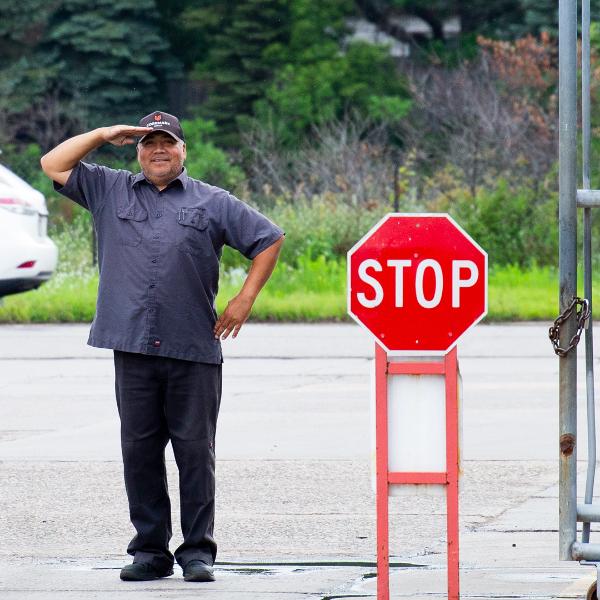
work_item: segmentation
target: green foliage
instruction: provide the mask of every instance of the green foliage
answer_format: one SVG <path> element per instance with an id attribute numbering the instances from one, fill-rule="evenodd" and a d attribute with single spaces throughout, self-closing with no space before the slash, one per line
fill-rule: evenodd
<path id="1" fill-rule="evenodd" d="M 355 7 L 347 0 L 338 0 L 324 3 L 317 0 L 297 0 L 291 4 L 290 42 L 282 59 L 283 63 L 262 98 L 255 103 L 255 113 L 259 123 L 269 122 L 283 145 L 298 146 L 314 126 L 342 117 L 346 111 L 352 110 L 377 119 L 390 114 L 404 116 L 409 111 L 408 96 L 403 81 L 396 74 L 396 67 L 386 47 L 359 42 L 345 46 L 344 38 L 347 33 L 346 18 L 354 15 Z"/>
<path id="2" fill-rule="evenodd" d="M 186 163 L 188 174 L 192 177 L 231 191 L 234 193 L 241 188 L 245 179 L 244 172 L 238 167 L 233 165 L 228 155 L 209 140 L 210 135 L 216 133 L 216 127 L 213 121 L 206 121 L 201 118 L 197 118 L 193 120 L 182 120 L 182 127 L 185 133 L 187 154 Z"/>
<path id="3" fill-rule="evenodd" d="M 459 0 L 457 7 L 461 22 L 461 28 L 464 33 L 478 32 L 484 35 L 491 35 L 504 37 L 512 24 L 521 23 L 524 17 L 522 5 L 528 0 L 496 0 L 492 2 L 485 0 Z"/>
<path id="4" fill-rule="evenodd" d="M 259 296 L 252 313 L 251 321 L 298 321 L 349 320 L 346 311 L 346 266 L 344 260 L 330 261 L 321 258 L 316 260 L 304 259 L 296 270 L 280 262 L 269 281 Z M 0 323 L 61 322 L 90 322 L 94 314 L 98 280 L 95 271 L 58 275 L 38 290 L 6 297 L 0 308 Z M 558 307 L 558 272 L 550 267 L 534 267 L 524 270 L 512 265 L 491 269 L 489 276 L 489 305 L 487 321 L 525 320 L 550 320 L 556 317 Z M 218 313 L 222 312 L 229 300 L 239 291 L 243 278 L 243 273 L 222 276 L 217 302 Z M 600 281 L 594 281 L 594 290 L 600 290 Z M 600 298 L 594 297 L 594 304 L 600 303 Z"/>
<path id="5" fill-rule="evenodd" d="M 63 276 L 56 276 L 37 290 L 6 297 L 3 304 L 0 308 L 0 323 L 45 323 L 90 322 L 94 316 L 98 282 L 97 275 L 91 274 L 84 277 L 75 275 Z"/>
<path id="6" fill-rule="evenodd" d="M 52 186 L 50 181 L 41 171 L 39 162 L 42 155 L 40 147 L 36 144 L 29 144 L 21 148 L 13 144 L 8 144 L 2 147 L 2 152 L 0 156 L 0 161 L 17 175 L 23 179 L 33 187 L 46 194 L 50 191 Z"/>
<path id="7" fill-rule="evenodd" d="M 340 50 L 347 30 L 345 18 L 356 15 L 356 9 L 352 0 L 331 0 L 327 2 L 322 2 L 318 0 L 294 0 L 290 5 L 291 14 L 290 37 L 284 62 L 293 64 L 312 63 L 329 58 Z"/>
<path id="8" fill-rule="evenodd" d="M 347 43 L 347 18 L 363 17 L 394 35 L 397 15 L 410 15 L 423 19 L 430 27 L 433 36 L 413 35 L 412 59 L 420 58 L 419 47 L 433 61 L 450 66 L 476 51 L 475 37 L 479 34 L 509 38 L 554 27 L 556 6 L 531 0 L 468 1 L 422 0 L 291 0 L 173 0 L 158 3 L 154 0 L 100 0 L 91 4 L 83 0 L 65 0 L 49 4 L 40 0 L 26 0 L 4 7 L 0 29 L 0 110 L 10 126 L 0 128 L 0 142 L 37 142 L 44 150 L 78 131 L 109 122 L 132 121 L 155 106 L 165 106 L 167 82 L 184 78 L 186 69 L 192 92 L 209 98 L 205 105 L 185 107 L 193 114 L 202 114 L 216 121 L 213 141 L 222 146 L 238 148 L 240 130 L 256 123 L 272 123 L 282 142 L 295 148 L 314 126 L 338 118 L 350 109 L 380 121 L 395 119 L 398 124 L 408 113 L 410 98 L 392 60 L 383 48 L 364 43 Z M 444 37 L 444 20 L 459 16 L 463 32 L 457 37 Z M 189 99 L 183 86 L 180 99 L 172 81 L 170 97 L 182 108 Z M 599 13 L 600 0 L 592 0 L 592 15 Z"/>
<path id="9" fill-rule="evenodd" d="M 538 35 L 541 31 L 547 31 L 557 38 L 558 34 L 558 3 L 553 0 L 520 0 L 521 9 L 520 18 L 516 18 L 519 13 L 511 13 L 504 22 L 504 31 L 510 33 L 511 37 L 521 37 L 528 34 Z M 590 0 L 590 10 L 592 23 L 597 22 L 600 18 L 600 0 Z M 498 26 L 494 29 L 490 30 L 490 33 L 499 37 L 506 37 L 506 35 Z"/>
<path id="10" fill-rule="evenodd" d="M 279 203 L 265 213 L 286 232 L 286 240 L 282 250 L 282 259 L 292 266 L 297 265 L 302 256 L 315 260 L 321 256 L 331 261 L 345 255 L 358 239 L 387 212 L 388 207 L 378 206 L 370 210 L 342 203 L 336 203 L 334 196 L 327 198 L 315 198 L 311 201 L 298 201 L 292 204 Z"/>
<path id="11" fill-rule="evenodd" d="M 527 190 L 510 190 L 506 182 L 500 182 L 493 189 L 480 191 L 474 199 L 461 192 L 454 193 L 447 201 L 450 211 L 490 255 L 489 300 L 489 320 L 523 319 L 549 319 L 557 315 L 558 277 L 554 259 L 548 258 L 555 249 L 557 222 L 555 214 L 556 198 L 526 207 L 531 192 Z M 254 320 L 346 320 L 346 271 L 345 254 L 389 209 L 384 206 L 361 210 L 338 203 L 331 197 L 290 205 L 278 204 L 269 211 L 269 216 L 284 228 L 287 235 L 280 261 L 272 277 L 259 297 L 253 312 Z M 81 209 L 75 211 L 71 224 L 64 221 L 51 225 L 50 234 L 59 247 L 59 263 L 56 275 L 39 290 L 8 297 L 0 308 L 0 322 L 69 322 L 90 321 L 94 312 L 97 283 L 96 269 L 92 265 L 90 214 Z M 226 248 L 223 257 L 220 291 L 217 301 L 218 310 L 222 311 L 228 300 L 239 291 L 245 277 L 249 263 L 233 250 Z M 517 221 L 521 217 L 521 231 L 517 231 Z M 600 282 L 596 282 L 595 289 L 600 290 Z M 537 266 L 547 259 L 546 266 Z"/>
<path id="12" fill-rule="evenodd" d="M 396 67 L 385 46 L 378 46 L 361 42 L 349 44 L 345 53 L 340 53 L 331 46 L 330 55 L 306 64 L 288 64 L 279 73 L 267 91 L 265 99 L 257 103 L 257 114 L 259 121 L 271 120 L 280 136 L 282 143 L 295 146 L 310 132 L 311 126 L 322 124 L 341 117 L 351 109 L 369 117 L 378 119 L 392 114 L 395 121 L 407 115 L 411 105 L 404 82 L 396 72 Z"/>
<path id="13" fill-rule="evenodd" d="M 281 48 L 287 44 L 289 33 L 288 2 L 284 0 L 247 0 L 244 2 L 235 4 L 231 16 L 221 33 L 215 35 L 215 42 L 204 62 L 198 65 L 197 73 L 212 82 L 212 93 L 207 102 L 201 109 L 202 115 L 214 119 L 219 128 L 219 144 L 226 146 L 235 146 L 238 142 L 238 122 L 245 117 L 252 115 L 254 102 L 263 96 L 265 88 L 270 81 L 277 66 Z"/>
<path id="14" fill-rule="evenodd" d="M 368 100 L 367 107 L 367 112 L 373 119 L 391 124 L 398 124 L 409 113 L 413 102 L 409 99 L 397 96 L 375 95 L 371 95 Z"/>
<path id="15" fill-rule="evenodd" d="M 5 64 L 0 70 L 0 138 L 0 143 L 3 147 L 9 144 L 15 144 L 19 139 L 44 145 L 48 119 L 50 117 L 48 107 L 41 106 L 45 100 L 51 96 L 52 82 L 59 77 L 60 71 L 59 66 L 50 62 L 42 62 L 34 56 L 23 55 Z M 79 117 L 78 111 L 73 111 L 71 118 Z M 54 105 L 58 114 L 62 111 L 62 107 Z"/>
<path id="16" fill-rule="evenodd" d="M 158 2 L 157 7 L 161 15 L 161 28 L 169 41 L 173 54 L 183 65 L 186 72 L 191 72 L 197 62 L 205 60 L 215 42 L 215 35 L 222 31 L 226 20 L 231 16 L 236 0 L 170 0 Z"/>
<path id="17" fill-rule="evenodd" d="M 553 0 L 493 0 L 461 0 L 451 3 L 446 0 L 392 0 L 384 4 L 400 6 L 408 13 L 421 17 L 434 27 L 444 19 L 455 16 L 460 18 L 462 34 L 469 36 L 473 33 L 503 39 L 512 39 L 529 34 L 538 35 L 542 30 L 557 32 L 557 23 L 558 3 Z M 592 14 L 596 14 L 600 4 L 599 0 L 592 0 Z M 448 40 L 447 44 L 450 48 L 457 40 Z M 370 0 L 376 3 L 381 0 Z"/>
<path id="18" fill-rule="evenodd" d="M 89 126 L 105 125 L 108 117 L 113 122 L 129 122 L 164 100 L 164 87 L 167 80 L 180 75 L 179 66 L 169 55 L 169 46 L 160 33 L 155 0 L 99 0 L 92 5 L 86 0 L 66 0 L 60 3 L 48 22 L 46 36 L 37 53 L 40 65 L 57 65 L 60 71 L 53 84 L 65 98 L 79 96 L 86 110 Z"/>
<path id="19" fill-rule="evenodd" d="M 59 278 L 68 278 L 74 276 L 88 278 L 95 273 L 96 269 L 93 265 L 93 225 L 90 213 L 86 210 L 79 207 L 70 221 L 63 220 L 53 223 L 52 229 L 49 226 L 49 234 L 59 249 L 59 258 L 56 273 Z"/>
<path id="20" fill-rule="evenodd" d="M 286 234 L 286 239 L 282 248 L 280 261 L 296 269 L 302 261 L 311 261 L 323 259 L 327 261 L 334 261 L 344 257 L 357 240 L 388 211 L 390 207 L 376 206 L 369 210 L 338 201 L 334 195 L 326 197 L 316 197 L 311 200 L 299 200 L 293 203 L 287 203 L 280 199 L 272 208 L 263 207 L 260 211 L 282 228 Z M 231 248 L 224 247 L 221 263 L 224 273 L 234 269 L 247 269 L 250 262 Z"/>
<path id="21" fill-rule="evenodd" d="M 558 32 L 558 4 L 552 0 L 521 0 L 523 11 L 523 23 L 521 27 L 518 26 L 510 28 L 519 35 L 527 33 L 537 34 L 544 30 L 557 34 Z M 596 4 L 593 0 L 589 5 Z"/>
<path id="22" fill-rule="evenodd" d="M 439 65 L 443 65 L 449 68 L 455 68 L 465 61 L 470 61 L 475 59 L 479 54 L 480 48 L 477 42 L 478 32 L 469 32 L 467 33 L 462 33 L 450 41 L 437 39 L 426 40 L 421 43 L 417 51 L 415 51 L 415 58 L 424 62 Z"/>
<path id="23" fill-rule="evenodd" d="M 252 312 L 252 319 L 263 321 L 293 321 L 346 320 L 346 299 L 345 295 L 346 267 L 344 260 L 329 260 L 322 256 L 313 259 L 306 255 L 299 258 L 295 268 L 281 260 L 257 300 Z M 244 273 L 239 270 L 225 275 L 217 300 L 217 310 L 222 311 L 230 298 L 238 292 L 243 281 Z"/>
<path id="24" fill-rule="evenodd" d="M 275 0 L 249 0 L 238 4 L 226 18 L 219 7 L 209 20 L 209 29 L 218 21 L 222 26 L 222 33 L 215 33 L 206 58 L 198 63 L 195 76 L 211 82 L 209 98 L 201 113 L 215 119 L 219 133 L 214 139 L 221 145 L 231 146 L 238 143 L 237 132 L 252 125 L 251 116 L 257 116 L 259 122 L 271 121 L 285 143 L 296 145 L 312 126 L 339 117 L 349 108 L 361 110 L 367 115 L 380 115 L 384 108 L 408 111 L 405 105 L 398 106 L 397 98 L 406 100 L 407 94 L 398 77 L 390 76 L 396 69 L 386 50 L 367 44 L 352 44 L 345 49 L 346 17 L 355 15 L 357 9 L 350 0 L 336 0 L 324 3 L 317 0 L 297 0 L 290 2 Z M 209 14 L 207 5 L 187 11 L 196 17 Z"/>
<path id="25" fill-rule="evenodd" d="M 2 7 L 2 17 L 0 21 L 0 110 L 5 120 L 16 114 L 25 112 L 35 99 L 47 90 L 50 78 L 57 75 L 58 71 L 52 64 L 42 64 L 35 55 L 35 50 L 42 41 L 45 30 L 46 22 L 51 11 L 51 4 L 42 0 L 24 0 L 20 2 L 6 3 Z M 6 135 L 6 131 L 1 131 L 0 139 Z"/>
<path id="26" fill-rule="evenodd" d="M 2 4 L 2 19 L 0 19 L 0 56 L 4 58 L 3 62 L 9 62 L 22 56 L 38 43 L 52 5 L 45 0 L 21 0 L 17 2 L 6 2 Z"/>
<path id="27" fill-rule="evenodd" d="M 503 39 L 515 39 L 529 34 L 538 35 L 544 30 L 556 36 L 558 35 L 558 3 L 554 0 L 496 0 L 492 2 L 485 0 L 460 0 L 459 9 L 463 31 Z M 590 0 L 592 22 L 597 21 L 600 16 L 600 0 Z"/>
<path id="28" fill-rule="evenodd" d="M 475 196 L 464 190 L 458 193 L 448 207 L 449 211 L 474 239 L 488 252 L 491 266 L 514 264 L 520 267 L 529 267 L 536 264 L 545 265 L 555 265 L 558 257 L 557 194 L 549 194 L 546 201 L 537 201 L 531 188 L 511 189 L 507 181 L 500 179 L 492 189 L 480 188 Z"/>

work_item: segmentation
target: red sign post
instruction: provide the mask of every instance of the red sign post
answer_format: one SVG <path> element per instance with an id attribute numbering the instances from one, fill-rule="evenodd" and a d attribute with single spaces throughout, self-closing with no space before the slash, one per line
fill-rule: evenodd
<path id="1" fill-rule="evenodd" d="M 348 313 L 375 337 L 376 436 L 378 600 L 389 600 L 389 541 L 388 500 L 390 485 L 405 484 L 438 484 L 446 486 L 448 569 L 448 599 L 459 599 L 459 542 L 458 477 L 459 473 L 457 364 L 456 345 L 459 338 L 471 327 L 483 318 L 487 311 L 487 255 L 450 216 L 442 214 L 389 214 L 373 227 L 348 253 Z M 388 466 L 388 378 L 394 375 L 443 375 L 445 379 L 446 467 L 445 472 L 390 472 Z M 424 356 L 444 355 L 441 360 L 420 361 L 414 357 Z M 399 361 L 391 355 L 408 357 Z"/>

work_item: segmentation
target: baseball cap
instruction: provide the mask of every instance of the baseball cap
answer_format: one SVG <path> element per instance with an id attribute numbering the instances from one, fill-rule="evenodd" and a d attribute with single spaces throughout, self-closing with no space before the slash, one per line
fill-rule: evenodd
<path id="1" fill-rule="evenodd" d="M 139 122 L 139 126 L 144 127 L 150 127 L 154 129 L 154 131 L 164 131 L 179 141 L 186 141 L 178 118 L 168 113 L 160 111 L 155 111 L 143 117 Z M 144 135 L 140 140 L 140 142 L 146 137 L 151 133 Z"/>

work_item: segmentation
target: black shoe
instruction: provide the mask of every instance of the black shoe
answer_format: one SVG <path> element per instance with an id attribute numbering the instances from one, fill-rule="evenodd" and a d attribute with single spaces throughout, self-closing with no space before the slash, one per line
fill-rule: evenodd
<path id="1" fill-rule="evenodd" d="M 212 567 L 200 560 L 192 560 L 186 564 L 183 570 L 184 580 L 194 582 L 205 582 L 214 581 L 215 579 Z"/>
<path id="2" fill-rule="evenodd" d="M 140 562 L 134 562 L 122 568 L 120 574 L 121 580 L 128 581 L 147 581 L 169 576 L 173 574 L 173 569 L 159 570 L 153 567 L 150 563 Z"/>

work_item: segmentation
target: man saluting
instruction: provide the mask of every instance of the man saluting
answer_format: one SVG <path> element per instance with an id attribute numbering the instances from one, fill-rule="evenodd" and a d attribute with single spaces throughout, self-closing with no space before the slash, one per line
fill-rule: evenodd
<path id="1" fill-rule="evenodd" d="M 114 350 L 116 400 L 121 423 L 121 438 L 125 483 L 131 520 L 136 532 L 126 551 L 135 559 L 120 571 L 122 580 L 150 580 L 172 575 L 174 560 L 182 567 L 185 581 L 212 581 L 216 547 L 213 535 L 215 483 L 215 433 L 221 394 L 221 338 L 235 337 L 250 314 L 255 299 L 274 269 L 283 240 L 283 230 L 225 190 L 188 177 L 185 167 L 186 143 L 178 118 L 158 110 L 141 119 L 138 127 L 118 125 L 96 129 L 66 140 L 40 159 L 44 172 L 54 181 L 55 189 L 91 212 L 98 239 L 99 286 L 96 311 L 87 344 Z M 242 288 L 218 318 L 215 308 L 222 245 L 231 246 L 253 261 Z M 168 547 L 172 532 L 164 453 L 170 439 L 179 471 L 182 543 L 172 555 Z M 84 156 L 107 142 L 119 146 L 137 143 L 137 157 L 141 170 L 138 174 L 81 161 Z"/>

